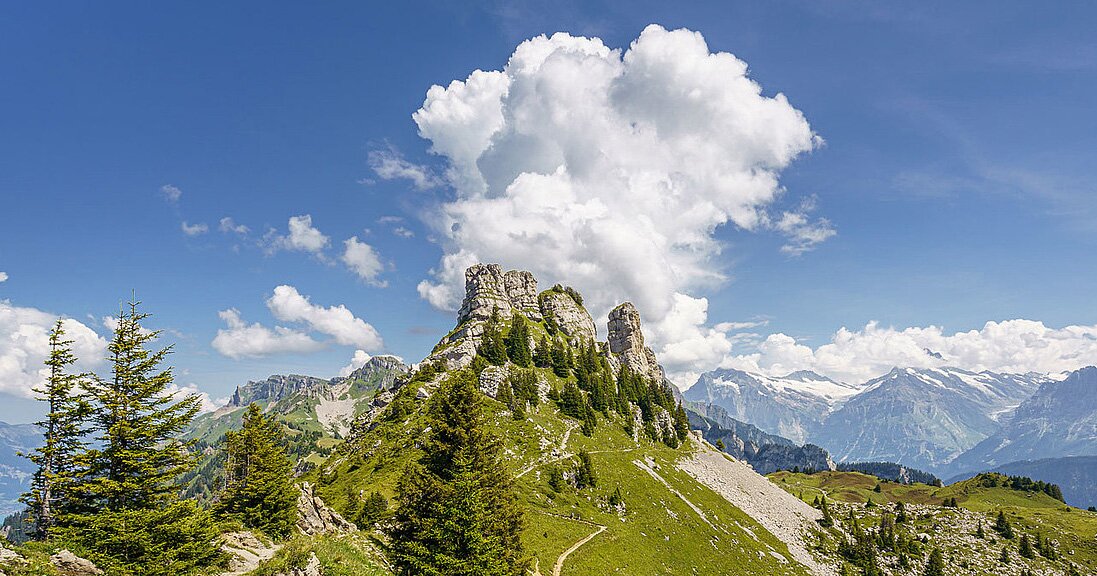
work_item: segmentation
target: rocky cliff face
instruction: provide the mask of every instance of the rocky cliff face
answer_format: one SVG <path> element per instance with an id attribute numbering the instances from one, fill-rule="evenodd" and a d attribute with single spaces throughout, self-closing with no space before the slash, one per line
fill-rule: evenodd
<path id="1" fill-rule="evenodd" d="M 366 383 L 372 388 L 380 390 L 389 390 L 393 388 L 396 378 L 409 369 L 398 357 L 388 355 L 372 356 L 364 365 L 353 372 L 346 379 L 338 378 L 332 380 L 333 385 L 345 380 L 354 381 L 360 381 Z"/>
<path id="2" fill-rule="evenodd" d="M 633 372 L 640 374 L 653 381 L 660 382 L 665 381 L 665 374 L 651 349 L 645 346 L 644 338 L 641 328 L 640 314 L 632 303 L 625 302 L 613 309 L 609 314 L 608 331 L 608 344 L 612 359 L 616 361 L 617 367 L 623 365 Z"/>
<path id="3" fill-rule="evenodd" d="M 691 405 L 688 412 L 691 429 L 700 430 L 705 440 L 714 444 L 719 440 L 724 446 L 724 452 L 747 462 L 760 474 L 767 474 L 780 470 L 834 470 L 836 466 L 825 449 L 809 444 L 800 447 L 788 439 L 767 433 L 754 426 L 731 418 L 719 405 Z"/>
<path id="4" fill-rule="evenodd" d="M 329 380 L 307 376 L 297 375 L 273 375 L 262 381 L 250 381 L 245 385 L 237 387 L 231 399 L 231 405 L 235 407 L 246 406 L 253 402 L 275 402 L 294 394 L 302 394 L 308 397 L 319 397 L 329 391 Z"/>
<path id="5" fill-rule="evenodd" d="M 552 321 L 560 332 L 573 341 L 582 340 L 592 341 L 596 339 L 597 331 L 593 320 L 589 313 L 567 293 L 553 290 L 541 294 L 538 300 L 543 317 L 548 321 Z"/>
<path id="6" fill-rule="evenodd" d="M 530 319 L 537 321 L 541 320 L 536 280 L 530 272 L 513 270 L 504 273 L 498 264 L 478 264 L 466 269 L 466 294 L 458 315 L 458 325 L 470 321 L 485 321 L 495 312 L 503 319 L 509 319 L 514 311 L 518 311 Z"/>

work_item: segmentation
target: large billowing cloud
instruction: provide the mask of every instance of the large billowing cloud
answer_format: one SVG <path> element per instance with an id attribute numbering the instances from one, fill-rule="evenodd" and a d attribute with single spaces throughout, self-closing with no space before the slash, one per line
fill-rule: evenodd
<path id="1" fill-rule="evenodd" d="M 647 321 L 649 336 L 672 373 L 716 365 L 729 350 L 727 333 L 707 326 L 707 301 L 695 295 L 725 279 L 713 262 L 722 247 L 713 234 L 722 225 L 744 230 L 772 230 L 790 237 L 788 252 L 799 254 L 834 234 L 826 221 L 812 221 L 802 210 L 770 216 L 769 209 L 782 193 L 778 173 L 797 157 L 820 143 L 801 113 L 781 94 L 767 97 L 747 73 L 747 64 L 728 53 L 712 53 L 700 34 L 686 30 L 668 31 L 653 24 L 625 51 L 608 48 L 598 39 L 559 34 L 534 38 L 519 45 L 502 71 L 475 71 L 465 80 L 431 88 L 414 119 L 433 152 L 447 159 L 446 178 L 457 194 L 434 213 L 431 222 L 446 251 L 432 278 L 419 284 L 420 294 L 438 308 L 453 310 L 460 304 L 463 268 L 476 261 L 490 261 L 533 271 L 542 281 L 570 283 L 581 290 L 596 316 L 603 316 L 611 306 L 627 298 L 635 302 Z"/>
<path id="2" fill-rule="evenodd" d="M 48 372 L 43 363 L 49 354 L 49 334 L 58 316 L 33 308 L 13 306 L 9 301 L 0 301 L 0 392 L 26 397 L 33 397 L 32 388 L 45 382 Z M 79 361 L 73 368 L 74 372 L 88 371 L 102 365 L 107 354 L 107 342 L 88 326 L 68 317 L 63 324 L 67 339 L 73 341 L 72 348 Z"/>
<path id="3" fill-rule="evenodd" d="M 731 357 L 725 362 L 725 366 L 776 375 L 783 375 L 796 370 L 812 370 L 841 381 L 859 383 L 885 373 L 895 366 L 921 368 L 953 366 L 976 371 L 1057 373 L 1097 364 L 1097 326 L 1069 326 L 1058 329 L 1045 326 L 1042 322 L 1018 319 L 999 322 L 988 322 L 981 329 L 949 334 L 937 326 L 898 329 L 870 323 L 861 330 L 839 329 L 830 342 L 813 349 L 784 334 L 771 334 L 758 344 L 756 353 Z"/>

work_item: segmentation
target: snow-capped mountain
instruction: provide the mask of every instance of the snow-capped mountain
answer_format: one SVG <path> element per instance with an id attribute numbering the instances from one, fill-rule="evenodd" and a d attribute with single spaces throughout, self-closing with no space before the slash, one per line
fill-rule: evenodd
<path id="1" fill-rule="evenodd" d="M 1074 456 L 1097 456 L 1097 367 L 1087 367 L 1071 373 L 1062 381 L 1052 380 L 1045 381 L 1034 394 L 1005 417 L 1001 429 L 958 458 L 952 468 L 957 471 L 976 471 L 1020 460 Z"/>
<path id="2" fill-rule="evenodd" d="M 787 438 L 799 444 L 809 441 L 828 414 L 860 391 L 861 387 L 838 382 L 809 371 L 795 372 L 783 377 L 773 377 L 731 369 L 719 369 L 701 375 L 697 382 L 683 394 L 687 400 L 720 406 L 734 419 L 754 425 L 769 433 Z"/>
<path id="3" fill-rule="evenodd" d="M 1030 397 L 1040 385 L 1050 381 L 1049 377 L 1039 374 L 1001 374 L 990 372 L 973 372 L 955 368 L 925 369 L 896 368 L 889 373 L 866 383 L 863 389 L 826 418 L 813 440 L 828 449 L 838 461 L 891 461 L 931 470 L 940 470 L 961 454 L 998 431 L 1001 417 Z"/>

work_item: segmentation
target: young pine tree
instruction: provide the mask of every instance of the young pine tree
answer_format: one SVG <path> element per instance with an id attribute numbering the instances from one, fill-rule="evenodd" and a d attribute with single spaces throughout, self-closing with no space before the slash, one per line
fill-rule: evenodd
<path id="1" fill-rule="evenodd" d="M 674 421 L 675 431 L 679 442 L 684 442 L 688 436 L 690 428 L 688 416 L 680 401 L 674 413 Z"/>
<path id="2" fill-rule="evenodd" d="M 582 490 L 586 488 L 593 488 L 597 486 L 597 475 L 594 468 L 593 461 L 589 453 L 585 450 L 579 451 L 579 467 L 577 468 L 575 477 L 577 489 Z"/>
<path id="3" fill-rule="evenodd" d="M 511 362 L 520 367 L 526 368 L 531 367 L 533 363 L 533 359 L 529 344 L 530 336 L 530 332 L 527 320 L 520 314 L 514 312 L 510 328 L 505 339 L 505 344 L 507 355 Z"/>
<path id="4" fill-rule="evenodd" d="M 500 325 L 500 321 L 497 310 L 495 310 L 489 320 L 486 322 L 477 351 L 478 355 L 483 356 L 491 365 L 501 366 L 507 363 L 507 349 L 505 341 Z"/>
<path id="5" fill-rule="evenodd" d="M 924 576 L 944 576 L 944 560 L 940 548 L 934 548 L 930 554 L 925 567 Z"/>
<path id="6" fill-rule="evenodd" d="M 248 405 L 240 431 L 227 432 L 225 442 L 225 485 L 216 509 L 222 512 L 239 518 L 245 526 L 258 529 L 275 538 L 283 538 L 290 535 L 296 520 L 296 493 L 292 481 L 292 466 L 282 447 L 283 439 L 279 425 L 271 418 L 264 416 L 255 403 Z"/>
<path id="7" fill-rule="evenodd" d="M 392 532 L 392 557 L 397 573 L 404 576 L 445 575 L 522 576 L 528 565 L 520 538 L 523 520 L 513 482 L 502 463 L 500 442 L 487 428 L 480 392 L 472 375 L 463 371 L 451 375 L 431 398 L 428 410 L 428 423 L 432 432 L 424 445 L 422 458 L 408 468 L 398 484 L 398 502 Z"/>
<path id="8" fill-rule="evenodd" d="M 1019 555 L 1027 559 L 1031 559 L 1035 557 L 1035 554 L 1028 535 L 1023 533 L 1021 536 L 1019 544 Z"/>
<path id="9" fill-rule="evenodd" d="M 65 523 L 67 514 L 74 510 L 73 491 L 81 470 L 77 459 L 87 449 L 84 441 L 85 423 L 90 407 L 82 395 L 84 376 L 70 373 L 70 368 L 77 360 L 71 348 L 73 341 L 65 339 L 63 321 L 58 319 L 49 335 L 50 354 L 45 362 L 49 372 L 44 386 L 35 388 L 37 399 L 47 403 L 48 412 L 44 420 L 37 423 L 44 433 L 44 444 L 26 457 L 38 467 L 32 478 L 30 490 L 19 499 L 28 505 L 36 537 L 42 539 L 47 537 L 54 526 Z"/>
<path id="10" fill-rule="evenodd" d="M 216 545 L 212 517 L 192 501 L 178 499 L 177 477 L 192 463 L 187 444 L 175 438 L 191 421 L 199 409 L 199 398 L 194 395 L 179 399 L 172 393 L 172 369 L 161 367 L 171 347 L 155 351 L 147 349 L 160 333 L 144 329 L 140 323 L 149 315 L 138 311 L 138 302 L 133 302 L 121 313 L 112 340 L 108 347 L 111 372 L 109 379 L 94 378 L 88 381 L 88 392 L 93 402 L 90 420 L 97 434 L 98 447 L 85 453 L 88 463 L 86 478 L 78 484 L 78 497 L 87 510 L 74 515 L 58 536 L 89 552 L 90 558 L 111 575 L 175 576 L 220 563 L 224 558 Z"/>

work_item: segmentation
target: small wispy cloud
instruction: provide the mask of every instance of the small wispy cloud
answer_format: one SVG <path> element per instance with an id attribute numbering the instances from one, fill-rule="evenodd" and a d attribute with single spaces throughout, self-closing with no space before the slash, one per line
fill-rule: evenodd
<path id="1" fill-rule="evenodd" d="M 204 234 L 208 232 L 209 228 L 207 224 L 203 223 L 194 224 L 192 225 L 185 221 L 181 222 L 181 228 L 184 234 L 188 236 L 196 236 Z"/>
<path id="2" fill-rule="evenodd" d="M 178 202 L 183 194 L 180 188 L 170 184 L 166 184 L 160 187 L 159 191 L 163 198 L 169 203 L 174 204 Z"/>
<path id="3" fill-rule="evenodd" d="M 382 179 L 387 180 L 404 179 L 410 181 L 417 190 L 426 190 L 438 187 L 443 184 L 443 180 L 438 176 L 427 166 L 413 163 L 405 159 L 400 152 L 391 147 L 387 149 L 371 151 L 368 156 L 368 163 L 371 169 Z"/>

